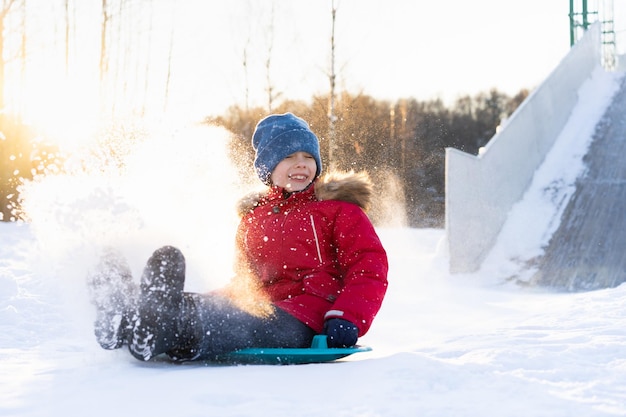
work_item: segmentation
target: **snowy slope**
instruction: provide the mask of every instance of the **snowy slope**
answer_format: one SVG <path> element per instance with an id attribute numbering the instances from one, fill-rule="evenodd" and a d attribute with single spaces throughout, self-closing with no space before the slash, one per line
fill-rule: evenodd
<path id="1" fill-rule="evenodd" d="M 224 181 L 235 171 L 215 158 L 214 142 L 187 140 L 184 149 L 165 140 L 132 150 L 123 170 L 102 174 L 103 170 L 44 179 L 27 189 L 28 224 L 0 224 L 0 415 L 5 416 L 272 416 L 524 416 L 572 417 L 626 415 L 626 286 L 574 295 L 518 286 L 504 279 L 526 274 L 511 248 L 522 258 L 537 255 L 558 214 L 561 200 L 546 197 L 546 184 L 557 184 L 563 194 L 583 167 L 578 163 L 589 141 L 582 138 L 579 144 L 556 148 L 572 154 L 548 157 L 549 166 L 541 168 L 523 202 L 515 207 L 495 249 L 479 274 L 451 276 L 447 271 L 444 231 L 430 229 L 384 228 L 378 229 L 390 257 L 389 293 L 370 333 L 359 342 L 373 347 L 373 352 L 357 354 L 339 363 L 291 366 L 219 366 L 200 364 L 173 365 L 163 361 L 144 363 L 134 360 L 124 349 L 112 352 L 100 350 L 92 334 L 93 311 L 87 302 L 83 276 L 94 257 L 96 243 L 119 245 L 130 258 L 136 272 L 153 249 L 164 243 L 177 244 L 190 256 L 189 290 L 201 290 L 219 285 L 227 280 L 230 237 L 236 219 L 224 218 L 239 191 Z M 605 106 L 617 79 L 602 73 L 593 79 L 594 91 L 603 90 L 586 109 Z M 177 197 L 163 205 L 164 194 Z M 523 227 L 536 222 L 538 231 Z"/>
<path id="2" fill-rule="evenodd" d="M 106 352 L 96 345 L 85 317 L 91 312 L 66 305 L 53 286 L 44 285 L 45 276 L 34 272 L 25 265 L 33 238 L 27 226 L 2 224 L 1 306 L 0 325 L 0 415 L 31 416 L 106 416 L 115 415 L 190 416 L 311 416 L 328 415 L 351 416 L 588 416 L 623 415 L 626 411 L 626 287 L 581 294 L 553 294 L 507 287 L 481 287 L 446 275 L 438 248 L 443 233 L 439 230 L 380 230 L 391 256 L 391 288 L 374 330 L 361 341 L 375 348 L 371 353 L 361 353 L 342 363 L 294 366 L 235 366 L 173 365 L 164 362 L 142 363 L 132 359 L 125 350 Z"/>

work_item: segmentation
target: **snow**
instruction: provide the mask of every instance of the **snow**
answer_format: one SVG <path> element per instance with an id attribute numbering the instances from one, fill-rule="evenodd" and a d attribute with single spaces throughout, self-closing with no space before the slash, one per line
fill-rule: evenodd
<path id="1" fill-rule="evenodd" d="M 127 255 L 136 274 L 152 251 L 166 242 L 180 246 L 189 260 L 188 290 L 201 291 L 219 286 L 228 280 L 235 218 L 231 207 L 243 190 L 236 185 L 237 171 L 224 162 L 222 133 L 202 130 L 137 142 L 127 153 L 122 164 L 98 164 L 90 159 L 91 168 L 39 179 L 27 186 L 24 192 L 28 223 L 0 223 L 0 416 L 99 416 L 122 415 L 161 416 L 446 416 L 626 416 L 626 286 L 583 293 L 564 293 L 514 284 L 510 277 L 523 281 L 529 273 L 524 262 L 540 254 L 571 192 L 574 181 L 584 170 L 582 159 L 595 124 L 617 86 L 617 75 L 598 72 L 580 92 L 582 101 L 521 202 L 514 207 L 496 246 L 480 271 L 474 274 L 449 274 L 444 230 L 382 227 L 378 230 L 390 257 L 389 294 L 370 332 L 359 342 L 374 348 L 336 363 L 286 366 L 222 366 L 199 363 L 175 365 L 163 360 L 143 363 L 133 359 L 125 349 L 110 352 L 99 348 L 91 331 L 94 313 L 85 296 L 84 273 L 95 260 L 98 246 L 116 244 Z"/>

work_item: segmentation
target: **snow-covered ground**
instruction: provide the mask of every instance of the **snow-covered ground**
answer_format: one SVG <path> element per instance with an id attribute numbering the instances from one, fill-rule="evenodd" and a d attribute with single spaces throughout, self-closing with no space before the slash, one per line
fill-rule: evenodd
<path id="1" fill-rule="evenodd" d="M 132 358 L 125 349 L 104 352 L 96 343 L 91 328 L 94 312 L 87 301 L 83 277 L 101 245 L 116 244 L 128 255 L 137 274 L 152 250 L 165 243 L 181 246 L 189 261 L 188 289 L 200 291 L 222 285 L 228 278 L 232 234 L 236 222 L 231 207 L 238 194 L 236 171 L 226 163 L 219 140 L 197 140 L 192 133 L 183 139 L 163 138 L 142 142 L 129 151 L 122 164 L 105 164 L 60 176 L 44 178 L 26 187 L 24 204 L 31 221 L 21 224 L 0 223 L 0 415 L 5 416 L 291 416 L 471 416 L 570 417 L 626 415 L 626 286 L 584 293 L 562 293 L 518 285 L 506 278 L 524 279 L 532 272 L 524 269 L 524 261 L 540 254 L 576 178 L 584 170 L 581 160 L 599 116 L 617 87 L 617 76 L 596 71 L 592 80 L 581 89 L 581 103 L 559 140 L 522 201 L 514 207 L 497 244 L 479 273 L 453 276 L 448 271 L 444 230 L 382 227 L 378 230 L 390 256 L 389 292 L 370 333 L 359 341 L 374 348 L 336 363 L 287 366 L 221 366 L 201 364 L 174 365 L 165 361 L 142 363 Z"/>

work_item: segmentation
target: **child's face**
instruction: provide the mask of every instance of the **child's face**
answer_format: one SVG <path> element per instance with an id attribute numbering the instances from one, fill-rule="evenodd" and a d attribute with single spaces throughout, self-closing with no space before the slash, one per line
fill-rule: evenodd
<path id="1" fill-rule="evenodd" d="M 281 187 L 290 192 L 299 191 L 303 190 L 313 181 L 317 168 L 316 162 L 311 154 L 304 152 L 297 152 L 288 156 L 279 163 L 271 174 L 271 181 L 273 185 Z"/>

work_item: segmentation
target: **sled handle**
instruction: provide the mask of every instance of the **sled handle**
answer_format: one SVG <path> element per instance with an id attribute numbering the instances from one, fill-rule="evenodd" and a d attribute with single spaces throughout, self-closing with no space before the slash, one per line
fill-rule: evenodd
<path id="1" fill-rule="evenodd" d="M 323 335 L 319 334 L 314 336 L 312 341 L 311 348 L 316 349 L 327 349 L 328 347 L 327 339 L 327 335 Z"/>

